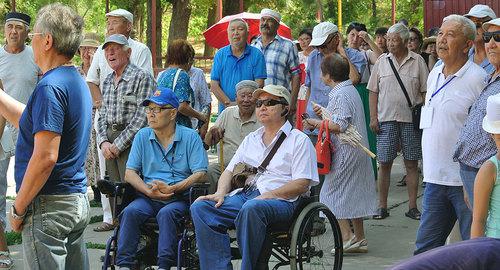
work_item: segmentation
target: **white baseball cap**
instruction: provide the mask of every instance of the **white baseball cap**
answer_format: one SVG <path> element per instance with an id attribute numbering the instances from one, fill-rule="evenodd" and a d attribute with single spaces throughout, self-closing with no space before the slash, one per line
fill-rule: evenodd
<path id="1" fill-rule="evenodd" d="M 267 8 L 263 8 L 265 9 L 262 9 L 260 14 L 262 18 L 263 17 L 266 16 L 271 17 L 277 21 L 278 22 L 282 21 L 281 20 L 281 14 L 273 10 Z"/>
<path id="2" fill-rule="evenodd" d="M 488 31 L 488 29 L 489 27 L 494 25 L 496 26 L 500 26 L 500 18 L 496 18 L 496 19 L 491 20 L 483 24 L 483 30 Z"/>
<path id="3" fill-rule="evenodd" d="M 323 44 L 325 42 L 329 35 L 338 32 L 338 27 L 334 24 L 330 22 L 321 22 L 313 28 L 312 37 L 312 39 L 309 45 L 310 46 L 319 46 Z"/>
<path id="4" fill-rule="evenodd" d="M 496 14 L 495 13 L 489 6 L 481 4 L 477 4 L 470 9 L 468 13 L 463 16 L 468 17 L 483 18 L 490 17 L 488 18 L 493 19 L 497 18 Z"/>
<path id="5" fill-rule="evenodd" d="M 291 100 L 290 91 L 289 93 L 288 89 L 280 85 L 267 85 L 260 89 L 256 89 L 252 94 L 254 98 L 258 98 L 261 94 L 265 92 L 278 97 L 283 97 L 290 105 Z"/>
<path id="6" fill-rule="evenodd" d="M 106 17 L 122 17 L 129 21 L 129 22 L 133 23 L 133 14 L 126 10 L 122 9 L 116 9 L 106 14 Z"/>
<path id="7" fill-rule="evenodd" d="M 483 119 L 483 121 L 482 125 L 483 129 L 489 133 L 494 134 L 500 134 L 500 95 L 496 94 L 498 95 L 489 96 L 487 100 L 486 115 Z"/>

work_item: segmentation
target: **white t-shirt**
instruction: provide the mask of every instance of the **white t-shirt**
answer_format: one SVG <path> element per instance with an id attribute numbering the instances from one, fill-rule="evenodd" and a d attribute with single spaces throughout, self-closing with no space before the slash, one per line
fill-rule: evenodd
<path id="1" fill-rule="evenodd" d="M 26 104 L 34 89 L 39 79 L 41 72 L 39 68 L 35 63 L 32 47 L 26 45 L 24 50 L 22 52 L 15 54 L 8 53 L 3 46 L 0 49 L 0 79 L 3 84 L 5 92 L 18 101 L 24 104 Z M 11 124 L 7 122 L 6 126 L 9 128 L 10 134 L 4 133 L 4 137 L 10 135 L 14 146 L 16 144 L 18 131 Z M 11 153 L 6 156 L 0 155 L 0 159 L 13 155 L 13 153 Z M 10 140 L 10 138 L 3 138 L 2 145 L 4 144 L 5 140 Z M 12 146 L 12 152 L 14 149 Z"/>
<path id="2" fill-rule="evenodd" d="M 97 85 L 101 88 L 103 83 L 107 76 L 109 74 L 113 72 L 112 68 L 108 65 L 102 46 L 99 46 L 94 55 L 92 63 L 87 74 L 86 81 L 93 83 Z M 130 62 L 135 65 L 150 72 L 153 76 L 152 60 L 152 56 L 150 51 L 148 47 L 144 44 L 129 38 L 128 40 L 131 50 Z"/>
<path id="3" fill-rule="evenodd" d="M 302 179 L 307 179 L 311 180 L 311 186 L 319 184 L 319 180 L 315 149 L 309 137 L 297 129 L 293 129 L 290 123 L 286 121 L 271 143 L 266 147 L 262 140 L 264 132 L 264 126 L 246 136 L 234 155 L 226 169 L 232 172 L 237 163 L 242 162 L 257 168 L 260 165 L 272 148 L 283 131 L 287 136 L 280 146 L 263 173 L 256 181 L 256 185 L 261 194 L 279 188 L 284 185 L 293 180 Z M 294 198 L 288 201 L 294 201 L 298 198 Z"/>
<path id="4" fill-rule="evenodd" d="M 435 67 L 430 73 L 427 81 L 426 106 L 433 108 L 431 127 L 423 129 L 422 142 L 423 168 L 424 182 L 449 186 L 463 186 L 459 172 L 459 164 L 453 161 L 453 151 L 458 139 L 459 133 L 463 126 L 468 115 L 469 109 L 482 91 L 485 85 L 484 80 L 487 74 L 481 67 L 470 61 L 468 61 L 459 71 L 445 79 L 443 72 L 444 64 Z M 442 87 L 438 93 L 435 92 Z"/>

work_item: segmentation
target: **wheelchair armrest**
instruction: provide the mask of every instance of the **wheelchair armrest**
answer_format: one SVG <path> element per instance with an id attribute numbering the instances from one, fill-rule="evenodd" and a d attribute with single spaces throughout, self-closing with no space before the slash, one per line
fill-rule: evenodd
<path id="1" fill-rule="evenodd" d="M 208 190 L 210 186 L 210 184 L 208 183 L 197 183 L 190 187 L 189 192 L 189 200 L 190 206 L 198 197 L 207 195 L 208 194 Z"/>

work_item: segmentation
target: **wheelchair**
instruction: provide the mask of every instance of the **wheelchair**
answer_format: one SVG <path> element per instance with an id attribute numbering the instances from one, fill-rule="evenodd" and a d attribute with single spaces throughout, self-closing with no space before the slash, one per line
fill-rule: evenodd
<path id="1" fill-rule="evenodd" d="M 279 224 L 271 226 L 268 230 L 265 243 L 259 260 L 264 262 L 257 270 L 267 270 L 269 264 L 274 264 L 273 270 L 288 265 L 291 270 L 326 269 L 341 270 L 343 257 L 342 237 L 339 225 L 333 213 L 323 204 L 318 202 L 316 197 L 302 198 L 289 224 Z M 178 234 L 178 242 L 177 269 L 199 270 L 199 262 L 194 227 L 189 215 L 182 220 L 183 228 Z M 141 238 L 136 257 L 136 269 L 153 269 L 157 261 L 157 250 L 158 228 L 155 218 L 150 218 L 144 225 L 141 231 Z M 114 213 L 120 213 L 134 198 L 135 190 L 129 184 L 121 183 L 112 183 L 100 180 L 98 185 L 102 193 L 115 198 L 115 208 Z M 107 243 L 102 269 L 115 269 L 115 259 L 117 248 L 119 225 L 114 231 Z M 189 195 L 190 204 L 200 196 L 207 194 L 209 184 L 199 184 L 190 188 Z M 232 260 L 241 259 L 235 239 L 231 238 Z"/>

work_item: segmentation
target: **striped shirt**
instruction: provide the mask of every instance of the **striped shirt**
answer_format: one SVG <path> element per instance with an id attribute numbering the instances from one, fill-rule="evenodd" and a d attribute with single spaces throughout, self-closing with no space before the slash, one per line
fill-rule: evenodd
<path id="1" fill-rule="evenodd" d="M 129 63 L 125 68 L 117 85 L 115 85 L 115 72 L 108 75 L 103 83 L 103 104 L 99 111 L 98 130 L 98 135 L 97 142 L 99 146 L 105 141 L 109 141 L 107 137 L 107 130 L 113 124 L 125 125 L 125 129 L 121 133 L 112 143 L 116 145 L 120 152 L 126 150 L 131 144 L 134 137 L 138 130 L 145 126 L 147 122 L 145 112 L 142 106 L 143 100 L 150 96 L 155 86 L 155 81 L 151 74 L 133 64 Z"/>
<path id="2" fill-rule="evenodd" d="M 500 75 L 493 78 L 489 75 L 486 79 L 487 85 L 483 91 L 472 106 L 465 124 L 460 133 L 459 138 L 454 151 L 454 161 L 459 162 L 468 166 L 476 168 L 480 168 L 483 163 L 489 158 L 497 153 L 496 145 L 489 133 L 482 129 L 482 125 L 483 119 L 486 114 L 487 100 L 489 96 L 495 95 L 500 93 Z"/>
<path id="3" fill-rule="evenodd" d="M 276 35 L 275 39 L 265 47 L 262 45 L 262 37 L 260 36 L 251 44 L 262 52 L 266 61 L 266 67 L 267 77 L 265 80 L 265 85 L 280 85 L 285 87 L 291 91 L 291 79 L 293 75 L 298 75 L 300 71 L 298 53 L 296 46 L 289 40 L 278 35 Z"/>

